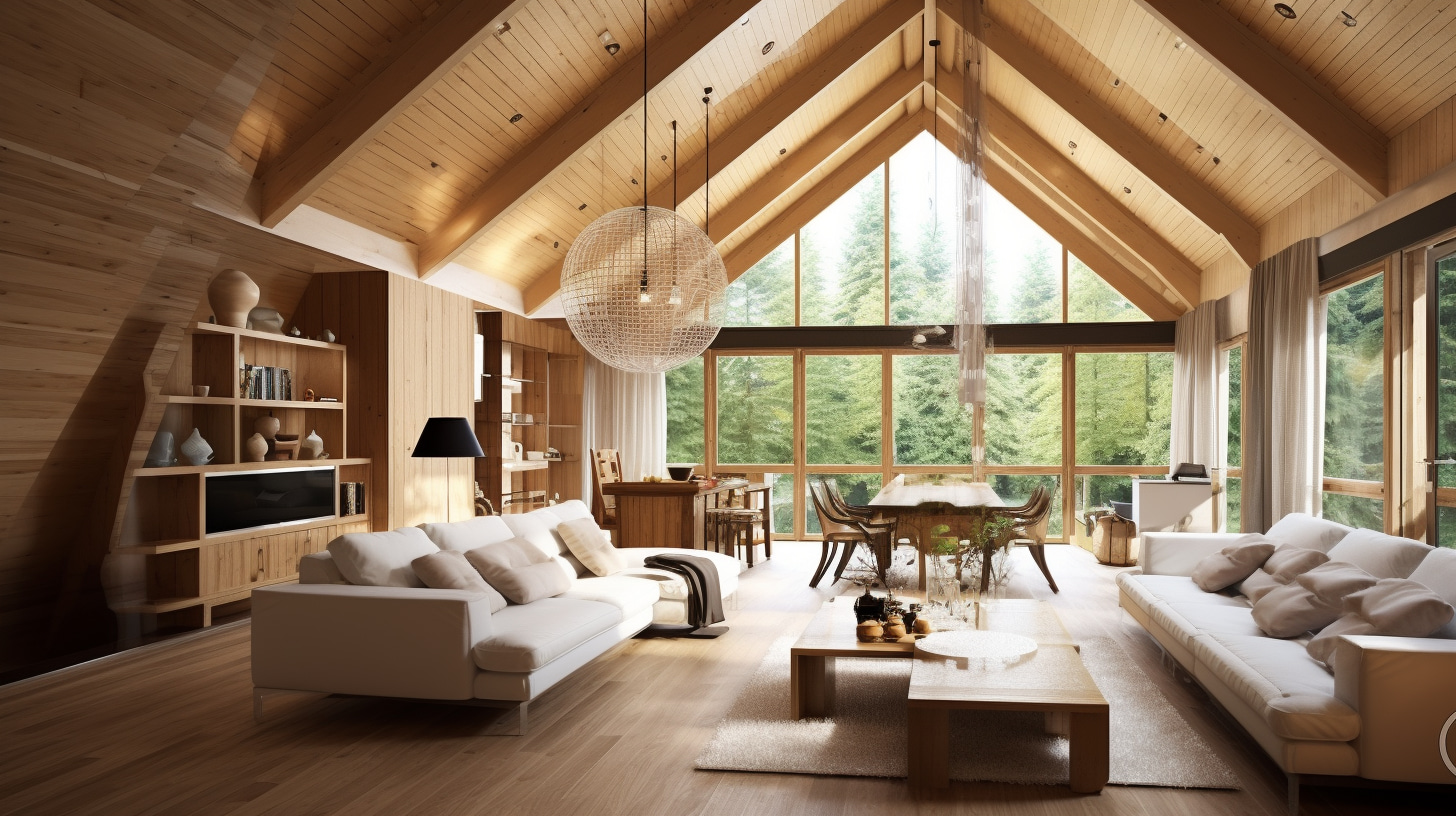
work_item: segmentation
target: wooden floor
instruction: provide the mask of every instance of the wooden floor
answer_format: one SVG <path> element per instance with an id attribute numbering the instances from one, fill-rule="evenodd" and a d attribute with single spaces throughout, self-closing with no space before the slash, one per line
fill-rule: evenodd
<path id="1" fill-rule="evenodd" d="M 1241 792 L 1109 787 L 1097 796 L 1080 796 L 1058 787 L 954 783 L 948 792 L 911 797 L 903 780 L 694 771 L 694 760 L 776 636 L 800 629 L 831 591 L 806 588 L 819 545 L 776 542 L 774 558 L 745 573 L 736 608 L 729 610 L 730 634 L 713 641 L 637 640 L 621 645 L 531 704 L 531 728 L 525 737 L 478 736 L 496 714 L 471 707 L 301 696 L 278 703 L 263 726 L 251 720 L 248 621 L 220 627 L 0 688 L 0 813 L 7 814 L 547 814 L 750 814 L 961 813 L 1012 814 L 1283 814 L 1285 778 L 1255 745 L 1213 711 L 1200 694 L 1161 668 L 1155 644 L 1116 607 L 1113 570 L 1072 547 L 1049 547 L 1048 557 L 1063 592 L 1053 597 L 1025 552 L 1019 550 L 1011 594 L 1052 599 L 1075 637 L 1109 635 L 1123 644 L 1245 783 Z M 1451 794 L 1306 787 L 1304 814 L 1451 813 Z"/>

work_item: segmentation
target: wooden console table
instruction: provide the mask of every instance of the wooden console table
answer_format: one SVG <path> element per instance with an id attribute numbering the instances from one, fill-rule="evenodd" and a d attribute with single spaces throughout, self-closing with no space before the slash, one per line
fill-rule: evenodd
<path id="1" fill-rule="evenodd" d="M 637 482 L 626 481 L 602 485 L 602 493 L 617 497 L 618 547 L 669 547 L 691 549 L 704 549 L 706 545 L 705 524 L 706 510 L 716 505 L 731 489 L 763 494 L 763 521 L 765 536 L 772 531 L 770 485 L 762 483 L 738 484 L 722 484 L 712 487 L 702 487 L 698 482 Z"/>

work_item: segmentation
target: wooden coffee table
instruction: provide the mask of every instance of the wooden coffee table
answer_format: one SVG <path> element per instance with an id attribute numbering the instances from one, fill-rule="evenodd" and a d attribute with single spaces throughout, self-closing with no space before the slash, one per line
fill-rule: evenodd
<path id="1" fill-rule="evenodd" d="M 836 658 L 912 659 L 915 654 L 913 638 L 891 643 L 861 643 L 856 638 L 853 598 L 842 597 L 824 605 L 791 648 L 791 712 L 795 719 L 828 717 L 832 714 L 834 702 L 834 666 Z M 1073 642 L 1049 603 L 1020 599 L 998 601 L 989 613 L 983 627 L 1030 637 L 1039 643 L 1069 645 Z M 920 599 L 898 596 L 906 603 L 918 603 Z"/>
<path id="2" fill-rule="evenodd" d="M 953 709 L 991 709 L 1047 712 L 1047 722 L 1067 731 L 1071 742 L 1071 787 L 1078 792 L 1099 792 L 1108 776 L 1108 705 L 1085 668 L 1075 645 L 1050 603 L 1031 600 L 1002 600 L 991 606 L 980 628 L 1030 637 L 1039 644 L 1035 654 L 1011 665 L 995 662 L 941 660 L 916 656 L 913 638 L 891 643 L 861 643 L 856 639 L 853 600 L 846 597 L 824 605 L 791 649 L 791 715 L 797 719 L 832 716 L 835 696 L 834 668 L 837 658 L 914 659 L 908 703 L 909 766 L 911 787 L 946 787 L 949 783 L 949 711 Z"/>

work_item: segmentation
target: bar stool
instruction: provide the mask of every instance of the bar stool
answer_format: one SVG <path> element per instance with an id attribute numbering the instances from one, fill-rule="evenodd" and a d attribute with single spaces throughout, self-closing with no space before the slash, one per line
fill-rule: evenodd
<path id="1" fill-rule="evenodd" d="M 720 507 L 707 510 L 713 530 L 712 542 L 715 551 L 738 557 L 736 549 L 741 546 L 745 548 L 745 559 L 750 569 L 754 564 L 754 556 L 755 528 L 761 525 L 761 512 L 755 509 L 739 507 Z"/>

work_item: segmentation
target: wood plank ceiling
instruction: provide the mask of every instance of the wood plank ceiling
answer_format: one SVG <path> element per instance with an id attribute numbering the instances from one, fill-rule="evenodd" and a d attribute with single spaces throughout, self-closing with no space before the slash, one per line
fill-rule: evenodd
<path id="1" fill-rule="evenodd" d="M 423 279 L 452 262 L 520 290 L 528 312 L 550 303 L 570 242 L 597 215 L 641 200 L 643 48 L 649 67 L 648 174 L 652 203 L 672 206 L 702 224 L 705 180 L 711 174 L 712 234 L 734 275 L 739 274 L 871 168 L 933 122 L 926 40 L 940 35 L 942 83 L 956 80 L 962 0 L 690 0 L 647 0 L 647 30 L 638 0 L 301 0 L 264 83 L 232 141 L 233 152 L 256 169 L 261 222 L 272 227 L 302 204 L 412 246 Z M 1198 303 L 1200 271 L 1231 262 L 1247 267 L 1259 261 L 1259 229 L 1282 209 L 1337 172 L 1379 199 L 1389 193 L 1385 164 L 1388 140 L 1456 92 L 1456 54 L 1446 47 L 1454 18 L 1436 3 L 1299 2 L 1295 20 L 1278 15 L 1267 0 L 986 0 L 987 88 L 998 186 L 1060 240 L 1098 258 L 1105 277 L 1161 315 L 1178 315 Z M 711 164 L 705 163 L 705 108 L 711 111 Z M 605 31 L 621 48 L 613 55 L 598 38 Z"/>

